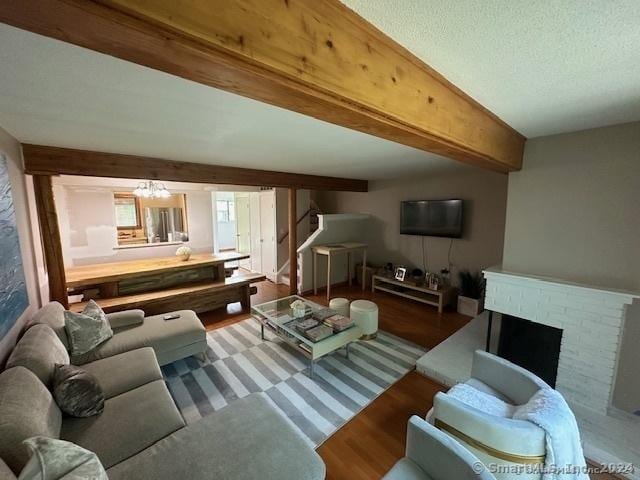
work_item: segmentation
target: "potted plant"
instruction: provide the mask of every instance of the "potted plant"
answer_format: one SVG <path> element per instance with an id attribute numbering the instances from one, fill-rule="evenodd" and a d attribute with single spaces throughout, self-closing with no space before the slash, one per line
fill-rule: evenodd
<path id="1" fill-rule="evenodd" d="M 460 292 L 458 298 L 457 309 L 458 313 L 474 317 L 483 311 L 483 306 L 485 282 L 484 278 L 481 272 L 472 272 L 468 270 L 463 270 L 459 272 Z"/>

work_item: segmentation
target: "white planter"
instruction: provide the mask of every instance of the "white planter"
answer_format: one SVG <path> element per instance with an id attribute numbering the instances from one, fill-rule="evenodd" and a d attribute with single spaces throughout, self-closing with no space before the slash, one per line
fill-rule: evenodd
<path id="1" fill-rule="evenodd" d="M 462 296 L 458 296 L 457 311 L 461 314 L 473 317 L 475 317 L 481 313 L 484 310 L 483 301 L 482 299 L 475 299 L 467 297 Z"/>

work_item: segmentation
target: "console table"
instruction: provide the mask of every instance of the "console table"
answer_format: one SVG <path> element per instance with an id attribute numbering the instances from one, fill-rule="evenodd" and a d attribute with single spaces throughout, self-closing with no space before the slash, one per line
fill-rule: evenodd
<path id="1" fill-rule="evenodd" d="M 317 295 L 317 255 L 323 255 L 327 257 L 327 301 L 330 301 L 331 275 L 331 266 L 332 260 L 336 255 L 347 254 L 347 271 L 349 287 L 352 285 L 351 260 L 351 253 L 357 251 L 362 251 L 363 257 L 363 282 L 362 289 L 365 290 L 366 286 L 366 266 L 367 244 L 351 242 L 344 242 L 335 244 L 311 247 L 313 255 L 313 287 L 314 295 Z"/>
<path id="2" fill-rule="evenodd" d="M 423 284 L 419 284 L 411 280 L 401 281 L 388 277 L 380 275 L 374 275 L 372 278 L 372 292 L 379 290 L 430 305 L 438 308 L 438 312 L 442 313 L 444 306 L 451 304 L 455 301 L 457 293 L 456 287 L 445 286 L 437 290 L 430 289 Z"/>

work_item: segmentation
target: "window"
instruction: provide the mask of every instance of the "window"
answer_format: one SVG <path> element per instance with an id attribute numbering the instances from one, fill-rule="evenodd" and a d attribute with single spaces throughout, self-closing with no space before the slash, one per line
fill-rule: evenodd
<path id="1" fill-rule="evenodd" d="M 141 228 L 139 201 L 135 196 L 123 194 L 115 194 L 114 199 L 115 203 L 116 225 L 118 229 L 134 229 Z"/>
<path id="2" fill-rule="evenodd" d="M 217 218 L 218 222 L 222 223 L 235 222 L 235 205 L 233 200 L 217 200 L 216 203 L 217 214 Z"/>

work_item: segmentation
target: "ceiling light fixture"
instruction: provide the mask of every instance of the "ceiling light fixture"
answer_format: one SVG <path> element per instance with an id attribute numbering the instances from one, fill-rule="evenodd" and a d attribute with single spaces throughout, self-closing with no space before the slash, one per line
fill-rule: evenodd
<path id="1" fill-rule="evenodd" d="M 159 183 L 152 181 L 147 181 L 145 182 L 140 182 L 137 187 L 133 192 L 134 195 L 138 197 L 149 198 L 168 198 L 172 195 L 166 188 L 163 183 Z"/>

